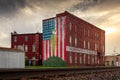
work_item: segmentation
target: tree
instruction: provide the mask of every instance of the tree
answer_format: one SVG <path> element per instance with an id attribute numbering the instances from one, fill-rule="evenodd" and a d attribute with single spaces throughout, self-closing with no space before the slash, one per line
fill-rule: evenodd
<path id="1" fill-rule="evenodd" d="M 66 62 L 60 58 L 55 56 L 53 56 L 49 58 L 43 62 L 43 66 L 50 67 L 65 67 L 66 66 Z"/>

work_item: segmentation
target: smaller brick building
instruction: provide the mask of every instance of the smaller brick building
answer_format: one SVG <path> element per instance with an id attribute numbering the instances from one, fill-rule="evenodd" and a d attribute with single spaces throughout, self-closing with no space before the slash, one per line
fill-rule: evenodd
<path id="1" fill-rule="evenodd" d="M 11 48 L 19 49 L 23 51 L 25 51 L 25 57 L 27 62 L 25 62 L 29 65 L 42 65 L 41 55 L 42 57 L 41 53 L 42 55 L 42 33 L 37 33 L 23 34 L 18 34 L 18 33 L 14 31 L 15 32 L 11 33 Z"/>
<path id="2" fill-rule="evenodd" d="M 105 56 L 105 66 L 120 66 L 120 54 L 118 55 L 113 55 Z"/>

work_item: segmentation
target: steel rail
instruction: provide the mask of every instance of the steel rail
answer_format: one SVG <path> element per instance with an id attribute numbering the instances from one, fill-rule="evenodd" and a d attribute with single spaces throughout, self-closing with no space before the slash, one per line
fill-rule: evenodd
<path id="1" fill-rule="evenodd" d="M 4 80 L 11 79 L 19 79 L 21 80 L 25 78 L 26 79 L 35 79 L 33 78 L 37 79 L 38 78 L 43 80 L 51 78 L 55 78 L 63 76 L 62 77 L 70 76 L 74 76 L 74 74 L 85 74 L 92 73 L 101 72 L 120 70 L 120 67 L 82 67 L 80 68 L 43 68 L 37 69 L 39 68 L 35 69 L 26 68 L 20 69 L 15 68 L 17 69 L 0 69 L 0 80 L 2 79 L 2 80 L 6 79 Z"/>

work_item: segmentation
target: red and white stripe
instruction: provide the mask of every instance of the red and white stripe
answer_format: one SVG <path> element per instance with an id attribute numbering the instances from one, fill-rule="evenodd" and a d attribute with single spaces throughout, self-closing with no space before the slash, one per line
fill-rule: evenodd
<path id="1" fill-rule="evenodd" d="M 58 50 L 58 57 L 63 58 L 61 59 L 65 60 L 65 18 L 67 17 L 58 17 L 57 20 L 58 23 L 57 28 L 57 36 L 58 38 L 57 42 L 58 46 L 57 44 L 58 48 L 57 46 Z"/>

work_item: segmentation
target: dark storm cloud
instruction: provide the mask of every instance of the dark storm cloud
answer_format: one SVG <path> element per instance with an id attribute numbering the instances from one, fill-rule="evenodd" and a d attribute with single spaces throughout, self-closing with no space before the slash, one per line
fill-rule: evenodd
<path id="1" fill-rule="evenodd" d="M 13 13 L 17 11 L 21 8 L 24 8 L 26 4 L 26 1 L 24 0 L 0 0 L 0 14 L 9 14 Z"/>
<path id="2" fill-rule="evenodd" d="M 26 6 L 34 12 L 40 12 L 41 9 L 43 13 L 44 11 L 48 14 L 47 12 L 49 11 L 49 12 L 53 12 L 54 13 L 62 10 L 66 10 L 68 7 L 68 6 L 72 4 L 72 1 L 75 2 L 74 0 L 26 0 L 26 4 L 27 2 Z M 50 14 L 51 13 L 49 13 L 49 14 Z"/>
<path id="3" fill-rule="evenodd" d="M 101 3 L 103 1 L 99 0 L 80 0 L 80 1 L 71 7 L 70 10 L 73 11 L 78 10 L 83 11 L 88 10 L 88 9 L 97 5 Z"/>
<path id="4" fill-rule="evenodd" d="M 69 0 L 0 0 L 0 12 L 1 16 L 3 13 L 3 15 L 5 14 L 9 14 L 13 13 L 11 14 L 15 13 L 21 9 L 25 9 L 23 8 L 27 7 L 34 11 L 37 11 L 38 8 L 49 9 L 47 8 L 53 9 L 53 10 L 59 6 L 61 6 L 59 4 L 63 3 Z"/>
<path id="5" fill-rule="evenodd" d="M 30 4 L 32 4 L 31 7 L 32 5 L 35 6 L 33 5 L 45 7 L 50 7 L 61 3 L 61 2 L 65 2 L 70 0 L 26 0 L 27 3 L 30 7 Z M 52 6 L 50 6 L 50 5 L 51 5 Z M 58 5 L 58 6 L 59 6 L 60 5 Z"/>
<path id="6" fill-rule="evenodd" d="M 120 6 L 119 5 L 120 5 L 120 0 L 79 0 L 79 2 L 75 4 L 70 9 L 71 11 L 76 11 L 76 10 L 79 10 L 79 11 L 85 11 L 88 10 L 92 8 L 92 9 L 95 8 L 96 9 L 96 11 L 100 11 L 100 10 L 109 10 L 109 9 L 113 9 L 114 8 L 114 9 Z M 97 9 L 96 8 L 97 8 Z"/>

